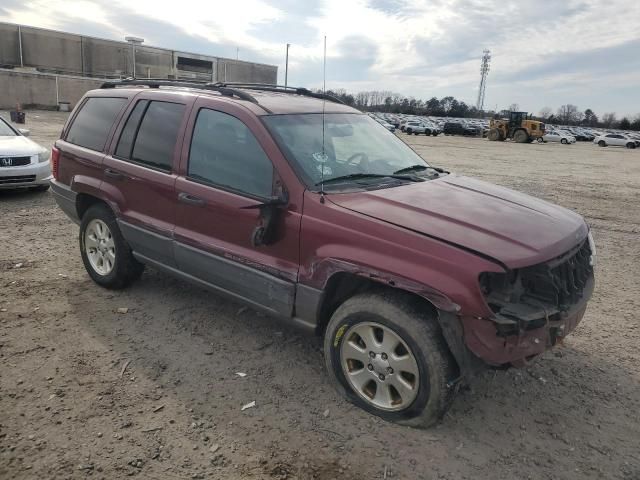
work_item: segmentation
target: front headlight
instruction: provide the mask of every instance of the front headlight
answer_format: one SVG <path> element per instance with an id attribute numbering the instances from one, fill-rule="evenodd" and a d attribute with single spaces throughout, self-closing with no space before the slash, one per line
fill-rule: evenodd
<path id="1" fill-rule="evenodd" d="M 39 153 L 38 154 L 38 161 L 39 163 L 43 163 L 49 160 L 50 156 L 50 151 L 48 150 L 44 150 Z"/>
<path id="2" fill-rule="evenodd" d="M 591 251 L 590 264 L 593 267 L 595 267 L 597 262 L 596 246 L 595 243 L 591 230 L 590 230 L 588 234 L 588 240 L 590 251 Z"/>

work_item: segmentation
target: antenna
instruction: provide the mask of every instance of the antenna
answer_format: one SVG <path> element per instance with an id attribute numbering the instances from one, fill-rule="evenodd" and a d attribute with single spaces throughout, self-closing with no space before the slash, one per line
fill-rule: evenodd
<path id="1" fill-rule="evenodd" d="M 323 68 L 323 90 L 322 113 L 322 154 L 323 162 L 321 162 L 321 197 L 320 199 L 321 203 L 324 203 L 324 179 L 325 159 L 326 161 L 325 152 L 325 114 L 326 92 L 326 34 L 324 37 L 324 45 Z"/>

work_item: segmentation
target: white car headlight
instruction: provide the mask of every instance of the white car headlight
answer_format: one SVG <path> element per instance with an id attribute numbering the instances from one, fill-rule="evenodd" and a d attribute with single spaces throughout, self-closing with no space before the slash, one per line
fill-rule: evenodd
<path id="1" fill-rule="evenodd" d="M 50 156 L 50 151 L 48 150 L 44 150 L 38 153 L 38 161 L 39 163 L 43 163 L 49 160 Z"/>
<path id="2" fill-rule="evenodd" d="M 591 252 L 590 263 L 591 266 L 595 268 L 597 261 L 596 247 L 594 239 L 591 231 L 589 231 L 588 236 L 589 247 Z"/>

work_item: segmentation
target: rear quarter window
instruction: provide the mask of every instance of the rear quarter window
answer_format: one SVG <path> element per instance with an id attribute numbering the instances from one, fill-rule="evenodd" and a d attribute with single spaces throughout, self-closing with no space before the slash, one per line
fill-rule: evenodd
<path id="1" fill-rule="evenodd" d="M 75 118 L 66 136 L 66 141 L 70 143 L 96 151 L 103 151 L 111 129 L 119 113 L 128 101 L 126 98 L 103 97 L 93 97 L 86 100 Z"/>

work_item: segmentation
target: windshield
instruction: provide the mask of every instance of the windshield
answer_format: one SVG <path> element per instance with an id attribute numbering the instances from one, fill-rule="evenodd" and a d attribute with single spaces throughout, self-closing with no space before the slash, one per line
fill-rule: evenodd
<path id="1" fill-rule="evenodd" d="M 16 134 L 14 130 L 1 118 L 0 119 L 0 136 L 16 136 Z"/>
<path id="2" fill-rule="evenodd" d="M 353 114 L 324 114 L 324 154 L 323 150 L 323 114 L 298 114 L 296 115 L 276 115 L 263 117 L 264 121 L 285 153 L 308 185 L 312 186 L 323 180 L 355 174 L 391 175 L 398 170 L 416 165 L 429 165 L 401 140 L 367 115 Z"/>

